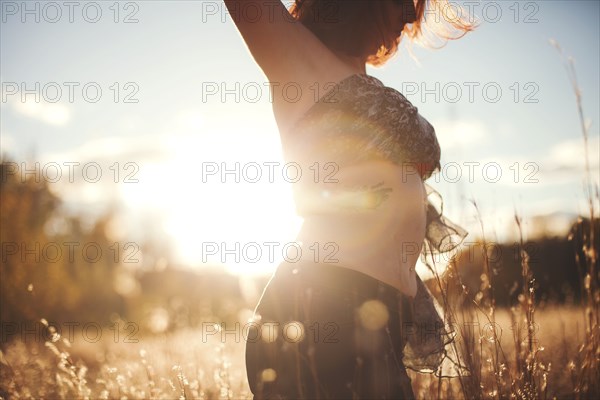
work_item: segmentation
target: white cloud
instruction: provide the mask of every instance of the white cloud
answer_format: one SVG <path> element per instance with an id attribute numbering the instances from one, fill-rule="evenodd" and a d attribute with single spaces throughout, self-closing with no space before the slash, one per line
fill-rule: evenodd
<path id="1" fill-rule="evenodd" d="M 50 103 L 43 101 L 37 103 L 33 100 L 29 99 L 24 102 L 13 99 L 10 103 L 16 112 L 26 117 L 38 120 L 50 125 L 63 126 L 67 124 L 71 118 L 71 112 L 70 108 L 63 104 L 59 103 Z"/>
<path id="2" fill-rule="evenodd" d="M 563 169 L 584 171 L 585 163 L 585 148 L 583 138 L 568 139 L 558 143 L 551 147 L 546 162 L 553 165 L 558 169 Z M 588 152 L 590 169 L 597 170 L 600 165 L 600 138 L 597 136 L 588 139 Z"/>
<path id="3" fill-rule="evenodd" d="M 10 134 L 6 132 L 2 132 L 1 136 L 0 137 L 0 149 L 2 154 L 6 154 L 10 155 L 14 157 L 15 156 L 16 146 L 16 142 L 13 136 Z"/>
<path id="4" fill-rule="evenodd" d="M 44 156 L 42 161 L 92 161 L 100 163 L 107 162 L 127 162 L 152 161 L 159 160 L 169 153 L 167 146 L 168 135 L 149 135 L 141 137 L 117 137 L 113 136 L 90 140 L 78 147 L 72 148 L 64 152 L 48 154 Z"/>
<path id="5" fill-rule="evenodd" d="M 176 129 L 185 132 L 197 132 L 205 127 L 205 119 L 203 114 L 200 110 L 196 109 L 189 108 L 179 112 L 175 119 L 175 125 Z"/>
<path id="6" fill-rule="evenodd" d="M 583 138 L 578 138 L 564 140 L 551 146 L 546 156 L 539 159 L 539 168 L 540 183 L 557 185 L 570 183 L 581 184 L 585 178 L 585 155 Z M 589 138 L 588 145 L 588 151 L 590 175 L 591 183 L 598 182 L 600 178 L 600 141 L 597 136 Z"/>
<path id="7" fill-rule="evenodd" d="M 461 182 L 469 183 L 499 184 L 522 189 L 536 189 L 542 186 L 553 186 L 570 184 L 579 186 L 585 180 L 585 158 L 583 138 L 564 140 L 548 147 L 543 154 L 532 155 L 520 154 L 506 154 L 481 157 L 477 151 L 468 151 L 464 148 L 459 148 L 466 151 L 454 151 L 454 154 L 460 154 L 450 159 L 442 156 L 442 169 L 440 173 L 432 178 L 435 182 L 446 182 L 455 183 L 459 177 Z M 597 136 L 590 138 L 588 145 L 588 152 L 591 183 L 598 182 L 600 177 L 600 141 Z M 467 154 L 472 154 L 467 159 Z"/>
<path id="8" fill-rule="evenodd" d="M 490 136 L 488 130 L 483 121 L 477 120 L 460 120 L 456 121 L 444 120 L 436 120 L 431 122 L 435 128 L 439 143 L 444 152 L 456 150 L 463 150 L 471 148 L 477 148 L 487 141 Z"/>
<path id="9" fill-rule="evenodd" d="M 145 177 L 144 173 L 147 167 L 160 164 L 172 156 L 167 144 L 167 135 L 151 135 L 143 137 L 108 137 L 89 141 L 82 145 L 63 152 L 45 154 L 41 156 L 39 169 L 43 175 L 46 168 L 53 178 L 58 167 L 60 174 L 50 186 L 53 191 L 73 204 L 86 205 L 99 205 L 121 199 L 124 190 L 128 190 L 129 186 L 140 187 Z"/>

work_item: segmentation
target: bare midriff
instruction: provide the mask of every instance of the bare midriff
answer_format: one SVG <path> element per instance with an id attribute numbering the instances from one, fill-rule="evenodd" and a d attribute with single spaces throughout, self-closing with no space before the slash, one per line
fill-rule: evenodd
<path id="1" fill-rule="evenodd" d="M 416 169 L 407 165 L 401 166 L 385 161 L 370 161 L 356 165 L 340 168 L 333 178 L 338 182 L 302 182 L 302 190 L 296 191 L 296 197 L 304 222 L 297 237 L 302 250 L 302 262 L 318 263 L 325 268 L 329 265 L 347 268 L 363 273 L 394 287 L 410 297 L 416 294 L 416 278 L 414 269 L 425 237 L 426 213 L 426 197 L 423 183 Z"/>

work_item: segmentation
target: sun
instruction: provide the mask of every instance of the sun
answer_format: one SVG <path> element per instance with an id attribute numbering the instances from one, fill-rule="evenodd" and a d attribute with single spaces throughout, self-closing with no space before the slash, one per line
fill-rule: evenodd
<path id="1" fill-rule="evenodd" d="M 284 163 L 277 131 L 267 132 L 236 126 L 224 128 L 222 122 L 211 124 L 205 119 L 190 117 L 190 113 L 185 113 L 185 120 L 194 122 L 194 132 L 174 134 L 168 145 L 170 156 L 154 164 L 145 164 L 140 172 L 140 184 L 125 194 L 131 204 L 151 202 L 163 216 L 164 222 L 163 228 L 174 245 L 178 263 L 190 267 L 222 266 L 231 273 L 243 275 L 270 274 L 285 257 L 285 250 L 294 240 L 303 220 L 296 215 L 291 185 L 285 178 Z M 270 126 L 267 122 L 255 126 Z"/>
<path id="2" fill-rule="evenodd" d="M 294 208 L 289 189 L 283 184 L 253 186 L 244 184 L 217 182 L 187 189 L 186 198 L 179 202 L 179 207 L 168 212 L 166 230 L 174 240 L 181 262 L 192 266 L 223 265 L 229 272 L 242 275 L 269 274 L 285 258 L 284 249 L 288 243 L 293 243 L 302 220 L 294 214 Z"/>

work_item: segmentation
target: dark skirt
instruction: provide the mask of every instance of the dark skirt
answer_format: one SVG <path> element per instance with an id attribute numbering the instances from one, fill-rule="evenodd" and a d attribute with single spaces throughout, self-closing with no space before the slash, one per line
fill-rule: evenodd
<path id="1" fill-rule="evenodd" d="M 255 322 L 249 325 L 246 346 L 247 375 L 254 399 L 414 399 L 414 393 L 401 358 L 405 343 L 402 327 L 410 325 L 412 320 L 412 302 L 396 289 L 362 273 L 338 266 L 311 264 L 291 264 L 283 262 L 279 267 L 265 289 L 255 313 Z"/>

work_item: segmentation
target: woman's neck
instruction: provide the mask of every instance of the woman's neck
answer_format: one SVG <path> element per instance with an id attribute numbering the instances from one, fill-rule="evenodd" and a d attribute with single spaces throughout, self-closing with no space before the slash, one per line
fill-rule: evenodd
<path id="1" fill-rule="evenodd" d="M 342 62 L 350 67 L 354 70 L 358 71 L 364 74 L 366 74 L 366 62 L 363 58 L 350 56 L 340 53 L 336 53 L 336 55 Z"/>

